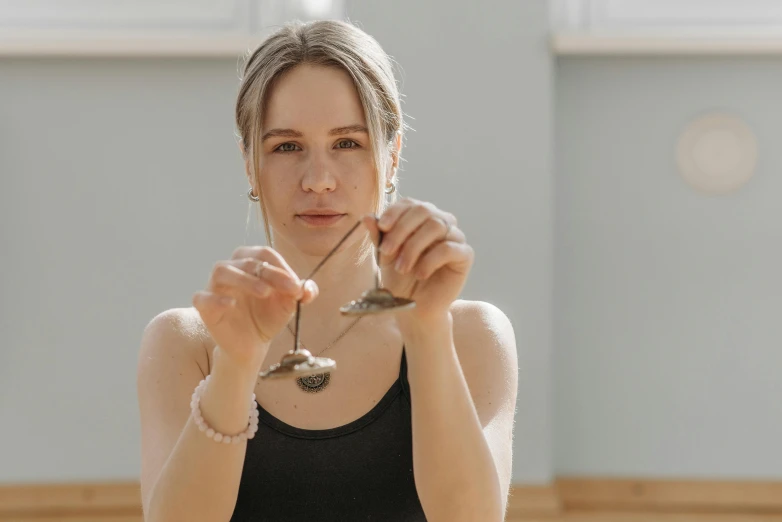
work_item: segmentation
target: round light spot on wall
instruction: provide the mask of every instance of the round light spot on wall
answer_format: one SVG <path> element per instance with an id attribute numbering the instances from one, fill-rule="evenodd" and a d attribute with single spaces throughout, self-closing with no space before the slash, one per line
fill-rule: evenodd
<path id="1" fill-rule="evenodd" d="M 725 194 L 736 190 L 749 181 L 755 170 L 757 159 L 757 145 L 755 137 L 750 128 L 740 118 L 724 113 L 711 113 L 696 119 L 688 124 L 680 136 L 677 147 L 677 163 L 681 175 L 694 189 L 713 194 Z"/>

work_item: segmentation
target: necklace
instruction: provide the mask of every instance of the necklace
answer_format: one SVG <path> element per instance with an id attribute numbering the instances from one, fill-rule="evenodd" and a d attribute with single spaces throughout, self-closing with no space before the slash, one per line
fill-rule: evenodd
<path id="1" fill-rule="evenodd" d="M 299 388 L 308 393 L 316 393 L 325 389 L 330 382 L 330 372 L 324 372 L 326 373 L 315 374 L 297 378 L 296 381 Z M 334 340 L 325 348 L 315 356 L 318 356 L 326 351 L 334 345 L 356 325 L 360 321 L 363 315 L 357 318 Z M 295 338 L 295 333 L 288 323 L 287 328 Z"/>

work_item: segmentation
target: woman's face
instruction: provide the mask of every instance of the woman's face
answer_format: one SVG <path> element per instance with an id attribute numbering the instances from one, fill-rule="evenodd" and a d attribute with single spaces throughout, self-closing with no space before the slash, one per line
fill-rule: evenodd
<path id="1" fill-rule="evenodd" d="M 371 212 L 376 190 L 375 168 L 363 110 L 355 87 L 348 73 L 337 68 L 301 64 L 280 77 L 269 96 L 261 136 L 259 167 L 259 179 L 269 222 L 276 238 L 295 244 L 297 248 L 311 255 L 323 255 L 364 215 Z M 362 234 L 354 234 L 351 243 L 360 238 Z"/>

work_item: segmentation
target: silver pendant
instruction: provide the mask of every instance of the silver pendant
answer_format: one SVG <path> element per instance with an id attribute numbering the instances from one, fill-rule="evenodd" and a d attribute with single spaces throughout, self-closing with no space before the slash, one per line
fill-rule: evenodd
<path id="1" fill-rule="evenodd" d="M 304 391 L 310 393 L 316 393 L 325 389 L 328 385 L 330 381 L 330 372 L 319 374 L 313 374 L 308 376 L 296 378 L 296 381 L 299 387 Z"/>
<path id="2" fill-rule="evenodd" d="M 375 288 L 364 292 L 360 298 L 345 305 L 340 308 L 341 315 L 353 315 L 372 314 L 409 309 L 415 307 L 415 302 L 409 299 L 394 296 L 390 291 L 384 288 Z"/>
<path id="3" fill-rule="evenodd" d="M 311 375 L 313 371 L 336 370 L 336 362 L 331 359 L 323 357 L 313 357 L 309 351 L 301 347 L 294 350 L 290 351 L 282 357 L 281 362 L 273 365 L 266 370 L 259 373 L 261 379 L 277 379 Z"/>

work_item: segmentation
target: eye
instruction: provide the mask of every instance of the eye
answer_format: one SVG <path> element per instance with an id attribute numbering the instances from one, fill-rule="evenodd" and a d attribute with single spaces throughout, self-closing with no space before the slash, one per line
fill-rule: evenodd
<path id="1" fill-rule="evenodd" d="M 284 152 L 292 152 L 296 151 L 298 147 L 297 145 L 293 143 L 288 142 L 280 145 L 275 149 L 275 151 Z"/>
<path id="2" fill-rule="evenodd" d="M 349 139 L 345 139 L 338 142 L 337 147 L 343 149 L 357 148 L 360 146 L 354 141 Z"/>

